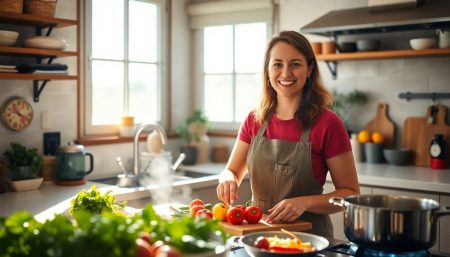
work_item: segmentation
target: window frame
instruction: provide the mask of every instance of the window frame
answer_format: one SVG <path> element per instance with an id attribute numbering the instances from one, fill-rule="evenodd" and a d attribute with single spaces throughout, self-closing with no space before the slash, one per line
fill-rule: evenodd
<path id="1" fill-rule="evenodd" d="M 195 52 L 198 53 L 196 56 L 197 69 L 195 70 L 194 77 L 194 85 L 198 85 L 195 91 L 196 93 L 194 97 L 195 108 L 200 109 L 205 109 L 204 92 L 204 74 L 204 62 L 203 64 L 204 56 L 204 28 L 195 30 L 193 38 L 194 38 L 194 42 Z M 234 116 L 236 111 L 236 74 L 251 74 L 249 73 L 237 73 L 235 69 L 235 60 L 234 56 L 235 50 L 234 44 L 235 30 L 236 25 L 254 23 L 266 23 L 266 40 L 268 40 L 272 34 L 273 29 L 272 27 L 272 23 L 267 21 L 254 21 L 250 22 L 241 22 L 237 23 L 221 24 L 217 26 L 228 25 L 233 26 L 233 71 L 225 74 L 231 74 L 233 83 L 233 107 L 232 105 Z M 237 131 L 241 125 L 243 121 L 223 122 L 211 121 L 210 125 L 210 131 Z M 260 70 L 261 75 L 263 70 Z M 261 69 L 263 64 L 261 62 Z"/>
<path id="2" fill-rule="evenodd" d="M 95 126 L 91 124 L 93 102 L 92 104 L 92 72 L 91 68 L 92 62 L 92 26 L 92 1 L 85 4 L 85 34 L 84 45 L 85 49 L 84 54 L 85 63 L 84 72 L 84 92 L 82 92 L 83 99 L 80 101 L 81 109 L 80 134 L 82 138 L 95 136 L 99 137 L 104 136 L 118 135 L 119 131 L 118 124 L 100 125 Z M 159 18 L 158 34 L 160 38 L 158 41 L 158 60 L 156 61 L 159 76 L 158 83 L 158 109 L 159 120 L 155 121 L 164 127 L 167 127 L 169 120 L 168 116 L 169 112 L 169 101 L 167 101 L 169 92 L 168 83 L 167 61 L 169 48 L 168 44 L 169 26 L 169 22 L 168 5 L 167 0 L 135 0 L 155 4 L 159 6 L 158 14 Z M 125 23 L 124 40 L 124 51 L 126 51 L 124 59 L 119 61 L 125 64 L 124 75 L 125 91 L 124 108 L 128 103 L 128 66 L 130 62 L 127 51 L 128 47 L 128 12 L 129 0 L 124 0 Z"/>

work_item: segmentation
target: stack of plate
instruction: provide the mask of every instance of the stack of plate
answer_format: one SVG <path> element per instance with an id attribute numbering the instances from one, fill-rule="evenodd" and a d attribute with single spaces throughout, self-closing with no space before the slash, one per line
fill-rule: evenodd
<path id="1" fill-rule="evenodd" d="M 57 50 L 61 50 L 65 49 L 68 45 L 66 41 L 63 39 L 56 37 L 40 36 L 37 36 L 26 39 L 24 42 L 24 47 L 37 48 L 50 49 Z"/>
<path id="2" fill-rule="evenodd" d="M 0 46 L 11 46 L 15 44 L 18 38 L 19 34 L 18 32 L 14 31 L 0 30 Z"/>

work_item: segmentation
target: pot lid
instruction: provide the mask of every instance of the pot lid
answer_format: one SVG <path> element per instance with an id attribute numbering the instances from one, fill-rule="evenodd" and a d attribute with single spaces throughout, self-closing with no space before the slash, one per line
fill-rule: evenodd
<path id="1" fill-rule="evenodd" d="M 58 149 L 60 152 L 69 153 L 83 152 L 84 150 L 84 146 L 82 145 L 78 145 L 73 143 L 75 142 L 68 142 L 68 145 L 66 146 L 60 146 Z"/>

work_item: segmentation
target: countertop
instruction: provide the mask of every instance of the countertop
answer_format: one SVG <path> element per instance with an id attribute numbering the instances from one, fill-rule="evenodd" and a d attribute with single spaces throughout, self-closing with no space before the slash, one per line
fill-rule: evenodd
<path id="1" fill-rule="evenodd" d="M 387 188 L 433 192 L 439 194 L 450 194 L 450 169 L 442 170 L 434 170 L 426 167 L 406 166 L 394 166 L 386 164 L 373 164 L 357 163 L 358 178 L 361 185 L 383 187 Z M 48 217 L 49 213 L 61 213 L 67 210 L 71 200 L 78 192 L 84 188 L 89 189 L 94 183 L 89 181 L 85 185 L 68 187 L 51 184 L 43 184 L 39 190 L 18 193 L 11 192 L 0 194 L 0 216 L 6 216 L 17 210 L 27 210 L 39 219 L 43 219 Z M 195 188 L 207 187 L 217 185 L 218 174 L 225 166 L 225 164 L 208 163 L 192 166 L 181 166 L 180 169 L 208 173 L 210 176 L 182 181 L 174 182 L 174 186 L 187 186 Z M 120 188 L 103 184 L 95 183 L 100 191 L 104 192 L 111 190 L 117 201 L 124 201 L 144 198 L 150 196 L 153 190 L 157 190 L 161 186 L 155 186 L 132 188 Z M 329 175 L 326 180 L 331 181 Z"/>

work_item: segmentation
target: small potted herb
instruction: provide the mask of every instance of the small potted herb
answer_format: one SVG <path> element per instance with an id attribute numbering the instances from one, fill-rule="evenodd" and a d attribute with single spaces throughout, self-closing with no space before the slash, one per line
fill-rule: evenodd
<path id="1" fill-rule="evenodd" d="M 209 124 L 209 120 L 205 114 L 201 110 L 196 110 L 181 124 L 175 129 L 175 133 L 179 134 L 179 135 L 186 143 L 186 145 L 180 147 L 180 152 L 186 154 L 186 157 L 182 164 L 188 165 L 192 165 L 196 163 L 199 154 L 199 150 L 197 146 L 201 139 L 202 135 L 205 135 Z"/>
<path id="2" fill-rule="evenodd" d="M 39 177 L 39 173 L 43 165 L 43 157 L 38 152 L 36 148 L 28 148 L 21 144 L 12 142 L 10 144 L 11 148 L 3 153 L 7 161 L 7 166 L 9 169 L 11 177 L 11 181 L 8 181 L 10 188 L 15 191 L 20 191 L 33 190 L 38 188 L 42 182 L 44 178 Z"/>

